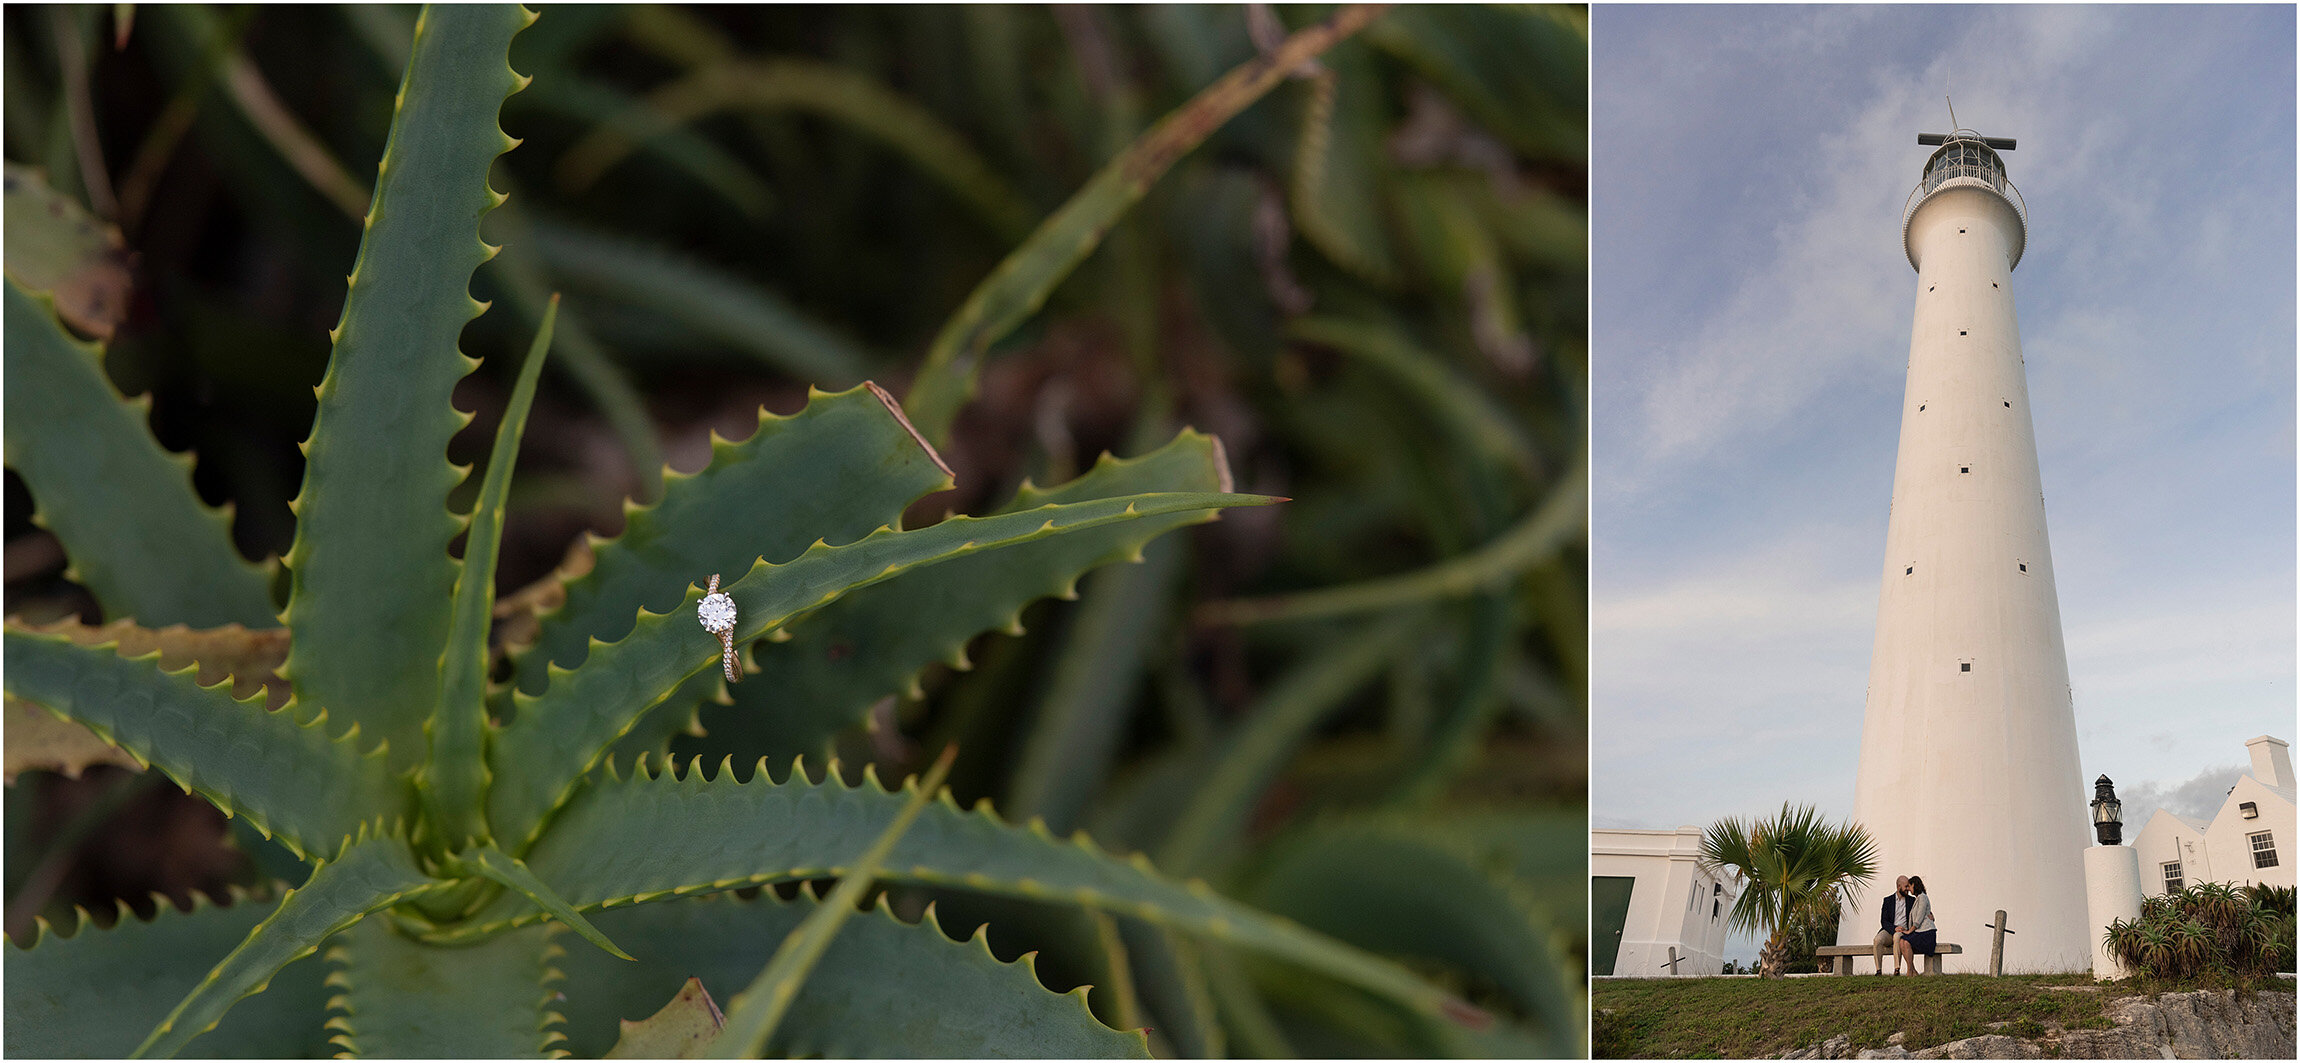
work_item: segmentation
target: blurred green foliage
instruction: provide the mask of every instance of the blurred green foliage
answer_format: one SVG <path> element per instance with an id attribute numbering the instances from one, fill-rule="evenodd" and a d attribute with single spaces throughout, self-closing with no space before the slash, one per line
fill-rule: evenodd
<path id="1" fill-rule="evenodd" d="M 495 304 L 462 338 L 475 356 L 523 348 L 554 290 L 568 293 L 510 505 L 500 571 L 506 602 L 548 605 L 569 541 L 621 530 L 623 497 L 658 498 L 664 465 L 696 469 L 712 428 L 739 435 L 767 407 L 874 378 L 905 397 L 960 484 L 912 512 L 913 525 L 1076 476 L 1103 450 L 1132 456 L 1191 424 L 1224 440 L 1238 489 L 1294 499 L 1157 542 L 1141 564 L 1100 571 L 874 710 L 874 724 L 829 738 L 778 730 L 773 684 L 741 684 L 689 734 L 675 715 L 634 732 L 624 748 L 783 762 L 821 747 L 899 778 L 951 739 L 962 746 L 951 785 L 1014 820 L 1036 816 L 1409 964 L 1504 1020 L 1484 1029 L 1424 1022 L 1335 983 L 1128 920 L 902 886 L 890 900 L 912 916 L 932 899 L 954 933 L 984 922 L 999 957 L 1036 951 L 1038 977 L 1057 991 L 1085 982 L 1105 1023 L 1148 1027 L 1161 1055 L 1576 1055 L 1585 1041 L 1585 7 L 1431 7 L 1388 10 L 1223 115 L 1207 88 L 1335 13 L 1311 7 L 553 7 L 513 44 L 511 65 L 534 80 L 503 107 L 502 126 L 525 143 L 497 164 L 487 238 L 506 247 L 472 285 Z M 6 12 L 5 152 L 117 232 L 134 265 L 105 360 L 116 386 L 151 396 L 151 428 L 167 448 L 197 451 L 196 486 L 235 508 L 234 539 L 249 558 L 286 553 L 301 455 L 366 200 L 416 15 L 413 7 L 9 7 Z M 62 781 L 36 774 L 9 791 L 10 927 L 44 907 L 120 893 L 218 887 L 162 870 L 69 879 L 27 899 L 16 869 L 72 858 Z M 29 520 L 29 496 L 10 474 L 8 611 L 40 621 L 91 607 Z M 449 450 L 456 462 L 480 462 L 512 380 L 484 369 L 456 391 L 480 416 Z"/>

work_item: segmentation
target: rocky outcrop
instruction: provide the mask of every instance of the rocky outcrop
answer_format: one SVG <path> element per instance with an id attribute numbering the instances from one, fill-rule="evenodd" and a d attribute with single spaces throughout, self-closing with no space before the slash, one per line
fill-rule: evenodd
<path id="1" fill-rule="evenodd" d="M 2294 994 L 2260 991 L 2241 996 L 2232 990 L 2203 990 L 2154 996 L 2127 996 L 2107 1001 L 2103 1014 L 2114 1025 L 2106 1029 L 2068 1029 L 2050 1025 L 2040 1037 L 2026 1038 L 1993 1033 L 1915 1050 L 1907 1049 L 1897 1033 L 1884 1048 L 1855 1051 L 1848 1036 L 1840 1035 L 1785 1056 L 1789 1059 L 2023 1059 L 2052 1058 L 2109 1059 L 2164 1058 L 2203 1059 L 2292 1059 L 2296 1055 Z"/>

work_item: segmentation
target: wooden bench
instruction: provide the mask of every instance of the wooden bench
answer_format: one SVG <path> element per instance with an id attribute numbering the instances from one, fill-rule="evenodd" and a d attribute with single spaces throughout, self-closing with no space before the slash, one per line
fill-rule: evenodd
<path id="1" fill-rule="evenodd" d="M 1847 975 L 1853 973 L 1853 958 L 1874 956 L 1875 949 L 1869 945 L 1831 945 L 1816 949 L 1816 956 L 1832 964 L 1836 974 Z M 1960 945 L 1949 943 L 1937 943 L 1932 954 L 1920 958 L 1925 959 L 1925 974 L 1942 974 L 1942 955 L 1963 953 Z M 1888 949 L 1886 955 L 1890 957 L 1892 952 Z"/>

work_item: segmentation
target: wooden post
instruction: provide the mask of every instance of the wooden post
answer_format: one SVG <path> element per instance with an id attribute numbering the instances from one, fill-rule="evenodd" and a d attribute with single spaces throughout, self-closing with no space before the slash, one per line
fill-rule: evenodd
<path id="1" fill-rule="evenodd" d="M 1990 959 L 1990 974 L 1994 977 L 2002 977 L 2003 964 L 2004 936 L 2010 932 L 2007 928 L 2007 912 L 2000 909 L 1995 912 L 1995 920 L 1990 928 L 1994 931 Z"/>
<path id="2" fill-rule="evenodd" d="M 1679 961 L 1677 954 L 1677 950 L 1675 946 L 1670 946 L 1667 950 L 1668 961 L 1667 969 L 1670 976 L 1674 976 L 1677 974 L 1676 967 Z"/>

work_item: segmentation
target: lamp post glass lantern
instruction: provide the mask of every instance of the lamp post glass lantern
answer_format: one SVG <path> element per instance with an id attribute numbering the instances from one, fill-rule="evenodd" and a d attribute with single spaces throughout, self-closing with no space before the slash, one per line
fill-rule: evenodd
<path id="1" fill-rule="evenodd" d="M 2116 797 L 2111 780 L 2102 774 L 2095 782 L 2095 796 L 2091 804 L 2093 822 L 2099 844 L 2109 846 L 2121 844 L 2121 803 Z"/>

